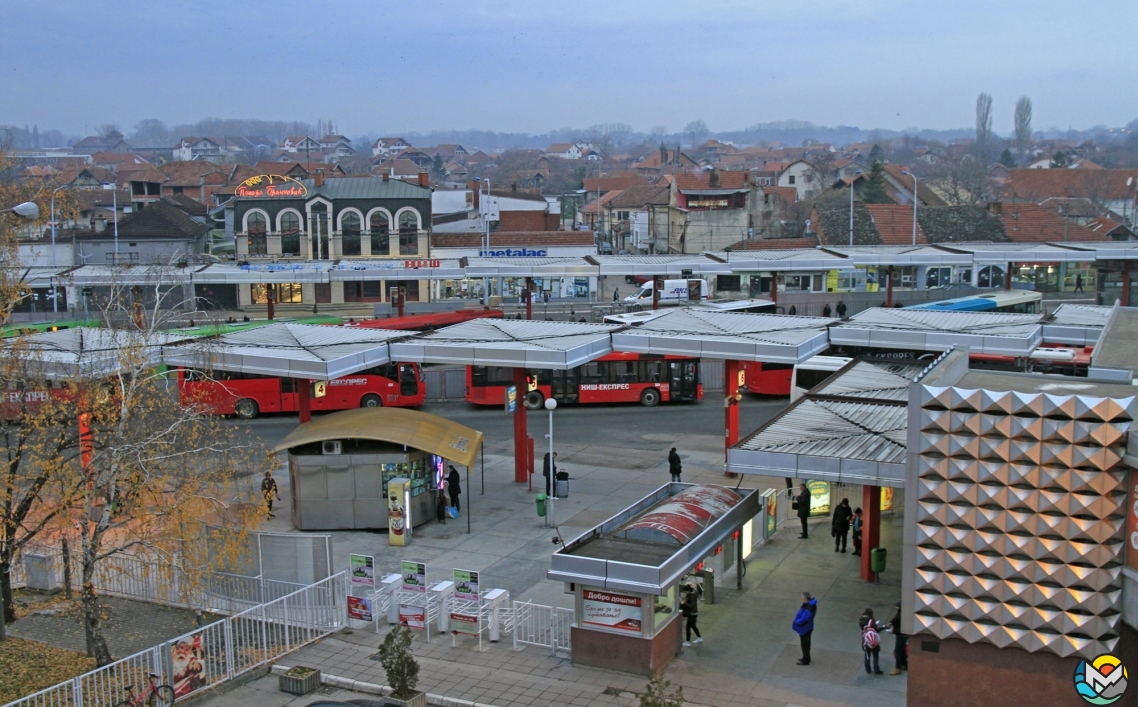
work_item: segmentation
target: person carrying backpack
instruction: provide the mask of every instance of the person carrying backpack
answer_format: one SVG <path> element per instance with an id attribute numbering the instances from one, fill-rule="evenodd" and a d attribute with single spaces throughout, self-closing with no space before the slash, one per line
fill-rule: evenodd
<path id="1" fill-rule="evenodd" d="M 866 608 L 859 621 L 862 631 L 862 646 L 864 657 L 864 664 L 867 674 L 884 675 L 879 665 L 880 645 L 880 631 L 882 627 L 874 618 L 872 608 Z"/>
<path id="2" fill-rule="evenodd" d="M 854 548 L 853 556 L 861 556 L 862 534 L 862 509 L 859 507 L 854 510 L 851 526 L 852 530 L 852 537 Z"/>

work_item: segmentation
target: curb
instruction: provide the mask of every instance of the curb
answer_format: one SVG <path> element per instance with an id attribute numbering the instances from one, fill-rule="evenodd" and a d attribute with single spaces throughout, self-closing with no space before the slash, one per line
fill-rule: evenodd
<path id="1" fill-rule="evenodd" d="M 321 672 L 321 684 L 328 686 L 351 691 L 382 696 L 388 696 L 391 692 L 391 688 L 385 685 L 365 682 L 328 674 Z M 486 703 L 481 703 L 428 693 L 427 694 L 427 704 L 439 707 L 496 707 Z M 269 671 L 271 674 L 278 675 L 288 671 L 291 667 L 278 664 L 274 664 Z"/>

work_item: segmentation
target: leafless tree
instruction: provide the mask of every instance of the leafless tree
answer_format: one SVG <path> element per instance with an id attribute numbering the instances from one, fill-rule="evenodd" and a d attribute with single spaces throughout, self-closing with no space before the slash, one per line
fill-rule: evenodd
<path id="1" fill-rule="evenodd" d="M 1031 140 L 1032 102 L 1028 96 L 1022 96 L 1016 101 L 1014 120 L 1014 127 L 1016 146 L 1021 156 L 1025 154 Z"/>
<path id="2" fill-rule="evenodd" d="M 978 95 L 976 102 L 976 140 L 977 146 L 983 148 L 987 146 L 991 140 L 992 134 L 992 95 L 983 92 Z"/>
<path id="3" fill-rule="evenodd" d="M 692 146 L 693 148 L 700 144 L 709 131 L 707 124 L 702 120 L 695 120 L 690 122 L 683 128 L 683 136 L 691 135 L 692 139 Z"/>

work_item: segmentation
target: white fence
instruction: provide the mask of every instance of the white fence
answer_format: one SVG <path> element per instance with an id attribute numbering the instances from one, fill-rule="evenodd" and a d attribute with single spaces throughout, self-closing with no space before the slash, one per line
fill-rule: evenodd
<path id="1" fill-rule="evenodd" d="M 550 649 L 551 653 L 569 651 L 571 647 L 571 627 L 575 618 L 575 612 L 571 609 L 539 605 L 528 602 L 514 601 L 513 606 L 512 624 L 514 649 L 519 650 L 526 645 Z"/>
<path id="2" fill-rule="evenodd" d="M 225 682 L 338 630 L 345 625 L 348 572 L 341 572 L 325 579 L 106 666 L 10 703 L 3 707 L 112 707 L 124 699 L 126 685 L 134 686 L 137 695 L 145 688 L 150 674 L 159 675 L 159 683 L 173 685 L 178 700 Z"/>

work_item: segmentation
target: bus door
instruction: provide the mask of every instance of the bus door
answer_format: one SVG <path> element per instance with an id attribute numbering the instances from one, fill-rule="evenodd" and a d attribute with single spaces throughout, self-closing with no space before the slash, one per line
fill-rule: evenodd
<path id="1" fill-rule="evenodd" d="M 400 396 L 407 397 L 415 397 L 419 391 L 419 381 L 415 365 L 408 363 L 400 363 L 398 366 L 398 376 Z"/>
<path id="2" fill-rule="evenodd" d="M 669 376 L 670 400 L 697 400 L 698 372 L 698 362 L 694 360 L 669 361 Z"/>
<path id="3" fill-rule="evenodd" d="M 551 391 L 555 400 L 565 403 L 578 403 L 580 386 L 580 368 L 576 367 L 568 370 L 556 370 L 552 371 Z"/>
<path id="4" fill-rule="evenodd" d="M 279 410 L 282 412 L 299 412 L 298 387 L 298 383 L 308 384 L 308 381 L 301 381 L 297 379 L 283 377 L 275 378 L 279 383 L 279 399 L 280 403 Z M 261 410 L 267 410 L 263 405 Z"/>

